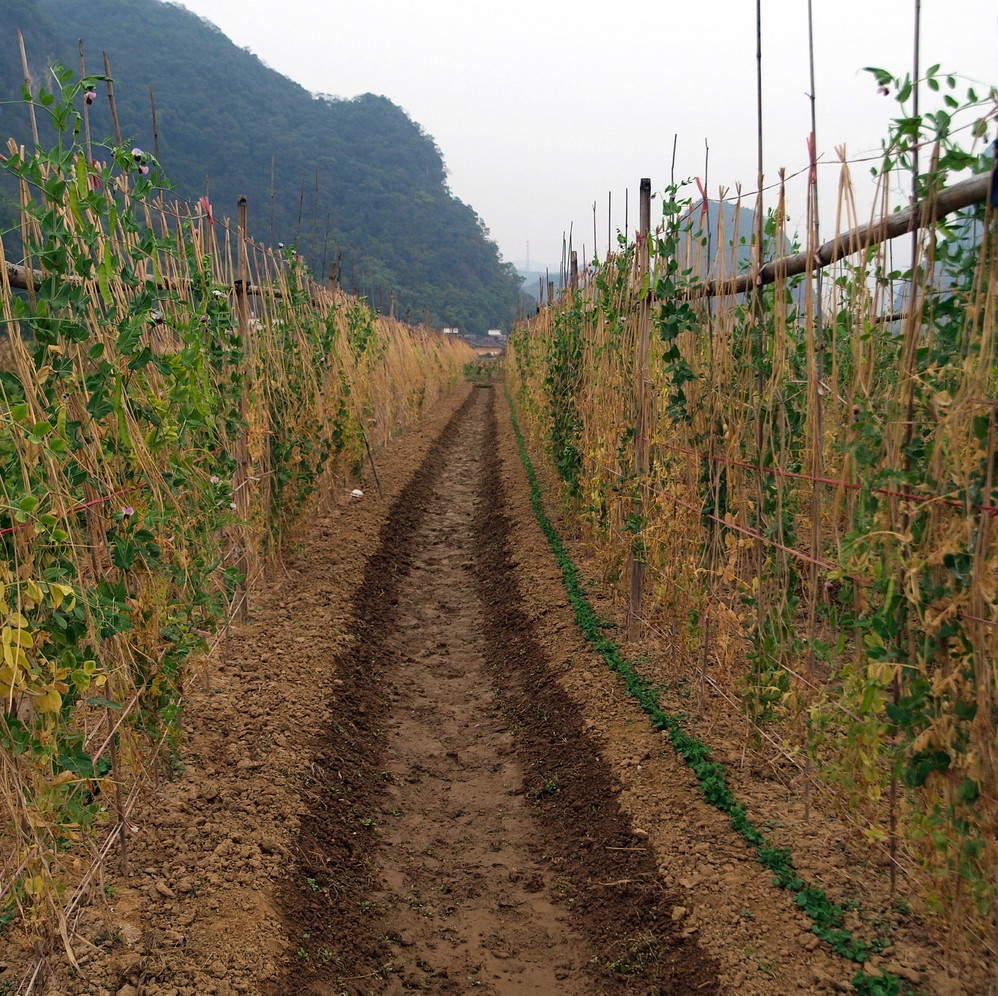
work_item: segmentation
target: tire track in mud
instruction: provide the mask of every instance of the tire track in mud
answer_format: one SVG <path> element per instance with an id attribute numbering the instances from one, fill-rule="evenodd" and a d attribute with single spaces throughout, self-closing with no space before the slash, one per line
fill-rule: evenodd
<path id="1" fill-rule="evenodd" d="M 617 805 L 613 777 L 554 679 L 544 652 L 532 632 L 512 573 L 496 436 L 494 391 L 478 387 L 453 418 L 393 507 L 354 603 L 354 649 L 337 661 L 327 727 L 318 738 L 297 855 L 281 890 L 289 943 L 287 965 L 273 993 L 565 993 L 717 993 L 716 969 L 672 916 L 673 904 L 658 881 L 654 859 Z"/>

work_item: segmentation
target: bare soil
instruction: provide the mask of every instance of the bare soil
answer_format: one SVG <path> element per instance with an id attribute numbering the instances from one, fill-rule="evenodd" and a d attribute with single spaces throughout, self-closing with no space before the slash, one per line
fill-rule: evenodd
<path id="1" fill-rule="evenodd" d="M 691 777 L 577 632 L 554 561 L 536 525 L 502 390 L 465 384 L 421 424 L 395 440 L 378 457 L 384 496 L 367 487 L 359 500 L 342 487 L 285 553 L 285 564 L 252 598 L 251 616 L 191 690 L 180 770 L 150 791 L 133 840 L 128 875 L 107 868 L 105 904 L 92 904 L 78 918 L 72 940 L 79 970 L 53 956 L 44 990 L 52 996 L 201 996 L 401 993 L 774 994 L 848 991 L 856 967 L 830 952 L 809 931 L 810 923 L 718 813 L 703 801 Z M 837 896 L 875 892 L 884 870 L 858 867 L 834 819 L 798 822 L 787 786 L 761 763 L 738 767 L 732 752 L 733 779 L 757 820 L 793 846 L 803 869 Z M 946 960 L 927 925 L 914 913 L 889 920 L 897 946 L 877 959 L 936 996 L 981 992 L 973 966 Z M 0 954 L 0 993 L 25 975 L 28 958 Z M 653 666 L 668 674 L 668 660 L 646 645 Z M 602 612 L 616 608 L 604 591 L 593 589 Z"/>

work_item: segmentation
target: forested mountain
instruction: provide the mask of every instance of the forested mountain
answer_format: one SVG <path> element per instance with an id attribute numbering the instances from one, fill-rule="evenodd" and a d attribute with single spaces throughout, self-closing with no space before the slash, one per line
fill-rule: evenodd
<path id="1" fill-rule="evenodd" d="M 368 94 L 344 100 L 315 96 L 235 45 L 214 26 L 178 5 L 148 0 L 4 0 L 0 40 L 0 146 L 10 137 L 30 144 L 29 116 L 19 96 L 23 76 L 15 29 L 22 30 L 34 83 L 44 82 L 53 61 L 78 71 L 80 38 L 83 42 L 88 74 L 103 73 L 102 51 L 109 57 L 124 142 L 155 151 L 149 87 L 156 97 L 159 159 L 178 196 L 192 201 L 208 190 L 217 216 L 234 215 L 237 195 L 248 195 L 251 234 L 262 242 L 295 244 L 319 276 L 341 255 L 342 282 L 387 310 L 393 295 L 398 315 L 422 319 L 428 311 L 434 323 L 479 333 L 493 327 L 508 328 L 516 306 L 520 282 L 512 265 L 504 263 L 477 213 L 449 193 L 442 155 L 432 139 L 387 97 Z M 103 92 L 90 110 L 93 140 L 108 140 L 113 131 Z M 8 202 L 0 222 L 8 230 L 14 213 Z M 17 191 L 8 186 L 2 191 L 8 198 Z"/>

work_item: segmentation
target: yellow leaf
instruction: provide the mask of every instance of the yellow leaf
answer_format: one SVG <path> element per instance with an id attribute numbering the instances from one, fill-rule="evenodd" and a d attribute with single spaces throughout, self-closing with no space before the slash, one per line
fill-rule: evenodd
<path id="1" fill-rule="evenodd" d="M 36 605 L 43 600 L 44 594 L 39 585 L 34 581 L 29 579 L 26 584 L 26 598 Z"/>
<path id="2" fill-rule="evenodd" d="M 5 638 L 3 645 L 3 659 L 6 664 L 14 668 L 28 668 L 28 662 L 23 650 L 16 646 L 12 646 Z"/>
<path id="3" fill-rule="evenodd" d="M 25 892 L 29 895 L 36 896 L 41 895 L 44 890 L 44 879 L 40 876 L 27 876 L 24 881 L 24 886 Z"/>
<path id="4" fill-rule="evenodd" d="M 62 703 L 62 697 L 58 691 L 52 689 L 35 699 L 35 706 L 38 711 L 44 713 L 54 713 L 60 710 Z"/>
<path id="5" fill-rule="evenodd" d="M 19 627 L 27 627 L 29 623 L 28 619 L 23 614 L 18 611 L 14 611 L 7 620 L 8 626 Z"/>
<path id="6" fill-rule="evenodd" d="M 71 601 L 66 611 L 72 611 L 76 604 L 75 593 L 74 589 L 67 585 L 53 583 L 49 587 L 49 593 L 51 605 L 55 609 L 59 609 L 65 599 L 69 599 Z"/>

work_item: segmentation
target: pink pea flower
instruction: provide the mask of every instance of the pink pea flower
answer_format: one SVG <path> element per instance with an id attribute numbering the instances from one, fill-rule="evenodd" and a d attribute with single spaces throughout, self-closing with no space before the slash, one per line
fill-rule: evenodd
<path id="1" fill-rule="evenodd" d="M 122 516 L 126 519 L 129 518 L 135 514 L 135 508 L 128 506 L 122 508 L 121 511 Z"/>
<path id="2" fill-rule="evenodd" d="M 96 98 L 96 92 L 92 89 L 88 89 L 84 95 L 85 102 L 87 106 L 91 106 Z"/>
<path id="3" fill-rule="evenodd" d="M 141 164 L 138 171 L 142 175 L 146 175 L 150 173 L 150 166 L 147 164 Z"/>

